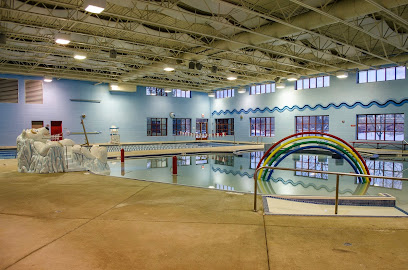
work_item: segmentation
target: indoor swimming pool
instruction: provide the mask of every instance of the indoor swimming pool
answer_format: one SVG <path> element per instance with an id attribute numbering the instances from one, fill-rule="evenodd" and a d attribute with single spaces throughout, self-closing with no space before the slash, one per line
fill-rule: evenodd
<path id="1" fill-rule="evenodd" d="M 238 156 L 230 154 L 186 155 L 177 157 L 178 171 L 177 175 L 172 176 L 172 156 L 141 159 L 126 159 L 123 167 L 120 161 L 116 160 L 109 161 L 112 176 L 199 187 L 237 192 L 254 193 L 254 187 L 253 175 L 263 152 L 248 152 Z M 336 176 L 334 175 L 303 172 L 283 171 L 276 170 L 269 181 L 263 181 L 259 183 L 258 192 L 262 194 L 335 196 Z M 287 158 L 278 166 L 287 168 L 310 169 L 337 172 L 353 172 L 352 167 L 342 160 L 335 159 L 330 156 L 309 154 L 296 154 Z M 380 178 L 372 181 L 366 195 L 377 195 L 381 193 L 386 193 L 396 197 L 398 206 L 406 211 L 408 210 L 408 190 L 406 182 L 388 180 Z M 372 160 L 366 159 L 371 175 L 399 177 L 407 177 L 407 162 L 386 160 Z M 340 180 L 339 196 L 363 195 L 358 193 L 360 182 L 354 177 L 342 176 Z"/>
<path id="2" fill-rule="evenodd" d="M 0 152 L 0 159 L 15 159 L 17 155 L 17 150 L 15 149 L 1 149 Z"/>

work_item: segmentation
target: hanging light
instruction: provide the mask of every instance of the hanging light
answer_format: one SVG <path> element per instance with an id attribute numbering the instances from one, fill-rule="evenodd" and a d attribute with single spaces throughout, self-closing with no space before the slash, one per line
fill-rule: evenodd
<path id="1" fill-rule="evenodd" d="M 176 69 L 174 67 L 167 64 L 167 65 L 164 66 L 163 70 L 169 72 L 173 71 Z"/>
<path id="2" fill-rule="evenodd" d="M 349 77 L 348 76 L 348 72 L 344 71 L 340 71 L 336 72 L 336 77 L 341 79 Z"/>
<path id="3" fill-rule="evenodd" d="M 172 89 L 170 88 L 165 88 L 165 92 L 167 93 L 171 93 L 172 91 Z"/>
<path id="4" fill-rule="evenodd" d="M 211 92 L 212 93 L 208 93 L 208 97 L 212 97 L 211 98 L 215 97 L 215 93 Z"/>
<path id="5" fill-rule="evenodd" d="M 50 77 L 44 77 L 43 81 L 46 82 L 52 82 L 53 79 Z"/>
<path id="6" fill-rule="evenodd" d="M 238 79 L 237 78 L 237 76 L 233 74 L 229 74 L 227 77 L 227 80 L 231 80 L 230 81 Z"/>
<path id="7" fill-rule="evenodd" d="M 59 44 L 65 45 L 70 43 L 70 35 L 68 34 L 59 33 L 55 35 L 55 42 Z"/>
<path id="8" fill-rule="evenodd" d="M 292 74 L 288 76 L 287 80 L 290 81 L 296 81 L 298 78 L 298 76 L 294 74 Z"/>
<path id="9" fill-rule="evenodd" d="M 85 53 L 79 52 L 78 52 L 74 54 L 74 58 L 78 60 L 83 60 L 87 58 L 85 57 L 87 57 Z"/>
<path id="10" fill-rule="evenodd" d="M 83 8 L 84 7 L 86 11 L 93 13 L 99 14 L 100 13 L 105 9 L 106 5 L 106 0 L 85 0 L 83 4 Z"/>
<path id="11" fill-rule="evenodd" d="M 285 84 L 280 82 L 279 82 L 277 83 L 276 84 L 276 88 L 281 89 L 285 88 Z"/>

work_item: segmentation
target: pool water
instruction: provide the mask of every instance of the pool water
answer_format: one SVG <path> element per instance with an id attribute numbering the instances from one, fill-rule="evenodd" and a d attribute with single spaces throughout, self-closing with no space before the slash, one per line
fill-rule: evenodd
<path id="1" fill-rule="evenodd" d="M 17 155 L 17 150 L 9 149 L 11 150 L 0 150 L 0 159 L 15 159 Z"/>
<path id="2" fill-rule="evenodd" d="M 250 193 L 254 192 L 253 173 L 264 152 L 254 152 L 250 153 L 244 153 L 240 156 L 228 154 L 190 155 L 178 156 L 178 172 L 176 176 L 172 176 L 172 157 L 164 157 L 141 159 L 126 159 L 123 168 L 119 160 L 109 161 L 112 176 L 191 186 Z M 258 192 L 262 194 L 335 196 L 336 175 L 334 175 L 275 170 L 270 181 L 261 181 Z M 338 172 L 354 172 L 347 162 L 322 155 L 301 154 L 299 155 L 292 155 L 283 160 L 279 167 L 320 170 Z M 372 182 L 366 195 L 376 195 L 380 193 L 387 193 L 397 198 L 397 206 L 408 211 L 408 182 L 377 179 Z M 382 160 L 366 160 L 371 174 L 376 175 L 403 177 L 407 178 L 407 162 Z M 340 180 L 340 196 L 348 196 L 355 195 L 359 183 L 356 178 L 343 176 Z"/>

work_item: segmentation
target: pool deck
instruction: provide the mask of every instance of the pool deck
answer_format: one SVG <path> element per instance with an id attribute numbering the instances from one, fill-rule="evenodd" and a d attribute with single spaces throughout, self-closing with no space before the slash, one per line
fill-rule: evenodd
<path id="1" fill-rule="evenodd" d="M 40 175 L 17 173 L 17 160 L 0 160 L 0 269 L 172 269 L 314 269 L 406 269 L 408 262 L 408 218 L 402 218 L 273 216 L 263 215 L 261 211 L 252 212 L 253 195 L 206 189 L 95 175 L 82 172 Z M 257 204 L 262 205 L 260 197 Z"/>

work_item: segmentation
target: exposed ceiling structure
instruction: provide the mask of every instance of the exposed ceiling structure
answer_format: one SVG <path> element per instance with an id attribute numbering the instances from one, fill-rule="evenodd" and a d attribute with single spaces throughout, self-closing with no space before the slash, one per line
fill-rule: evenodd
<path id="1" fill-rule="evenodd" d="M 32 75 L 113 83 L 122 82 L 139 85 L 177 88 L 187 90 L 208 92 L 217 89 L 285 79 L 290 75 L 307 76 L 378 67 L 382 65 L 399 65 L 408 62 L 408 0 L 149 0 L 108 0 L 104 12 L 97 14 L 85 11 L 82 0 L 35 0 L 23 1 L 1 0 L 0 13 L 0 73 Z M 55 37 L 59 34 L 69 34 L 71 42 L 66 45 L 56 44 Z M 72 57 L 77 52 L 86 53 L 86 60 L 77 60 Z M 167 66 L 175 67 L 175 71 L 167 72 L 162 69 Z M 238 78 L 231 82 L 225 78 L 232 74 Z"/>

